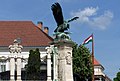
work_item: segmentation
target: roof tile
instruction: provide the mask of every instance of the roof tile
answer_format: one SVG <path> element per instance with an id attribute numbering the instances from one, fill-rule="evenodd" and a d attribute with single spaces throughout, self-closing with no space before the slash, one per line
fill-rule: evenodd
<path id="1" fill-rule="evenodd" d="M 98 61 L 94 58 L 94 65 L 101 65 Z"/>
<path id="2" fill-rule="evenodd" d="M 24 46 L 45 46 L 49 45 L 50 41 L 51 43 L 53 39 L 45 33 L 35 25 L 31 22 L 33 21 L 0 21 L 0 46 L 8 46 L 13 43 L 13 40 L 17 38 L 21 38 L 22 42 L 21 44 Z"/>

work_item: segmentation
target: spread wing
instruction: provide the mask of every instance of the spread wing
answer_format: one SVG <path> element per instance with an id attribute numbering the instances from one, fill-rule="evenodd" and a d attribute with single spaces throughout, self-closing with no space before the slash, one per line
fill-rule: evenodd
<path id="1" fill-rule="evenodd" d="M 54 3 L 51 7 L 54 17 L 57 23 L 57 26 L 59 26 L 64 23 L 63 14 L 62 13 L 62 9 L 59 3 Z"/>

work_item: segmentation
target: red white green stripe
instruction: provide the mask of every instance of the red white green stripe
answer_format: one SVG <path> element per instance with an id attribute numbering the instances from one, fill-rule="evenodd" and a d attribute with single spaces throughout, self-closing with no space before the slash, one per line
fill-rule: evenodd
<path id="1" fill-rule="evenodd" d="M 88 44 L 88 43 L 93 41 L 93 35 L 90 36 L 86 39 L 84 40 L 83 45 Z"/>

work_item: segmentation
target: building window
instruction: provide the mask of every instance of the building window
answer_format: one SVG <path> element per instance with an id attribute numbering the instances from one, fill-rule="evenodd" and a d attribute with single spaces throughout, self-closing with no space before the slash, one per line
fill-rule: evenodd
<path id="1" fill-rule="evenodd" d="M 0 62 L 0 72 L 5 72 L 6 70 L 6 62 L 7 61 L 3 60 L 1 61 Z"/>
<path id="2" fill-rule="evenodd" d="M 6 65 L 1 65 L 1 72 L 2 72 L 6 71 Z"/>

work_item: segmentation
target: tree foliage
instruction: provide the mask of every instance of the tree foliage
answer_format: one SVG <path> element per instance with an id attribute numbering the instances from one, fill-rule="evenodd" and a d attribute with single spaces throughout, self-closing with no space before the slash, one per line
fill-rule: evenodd
<path id="1" fill-rule="evenodd" d="M 87 79 L 91 81 L 92 77 L 92 71 L 93 73 L 92 65 L 91 54 L 89 50 L 89 49 L 82 45 L 81 44 L 78 48 L 78 46 L 76 43 L 73 47 L 73 72 L 78 74 L 80 78 L 80 81 L 85 81 Z"/>
<path id="2" fill-rule="evenodd" d="M 120 72 L 118 72 L 116 76 L 113 80 L 116 81 L 120 81 Z"/>
<path id="3" fill-rule="evenodd" d="M 39 80 L 40 78 L 40 65 L 41 61 L 40 58 L 40 54 L 39 49 L 34 50 L 36 51 L 32 50 L 30 50 L 29 53 L 28 64 L 26 66 L 26 79 L 29 80 Z"/>

